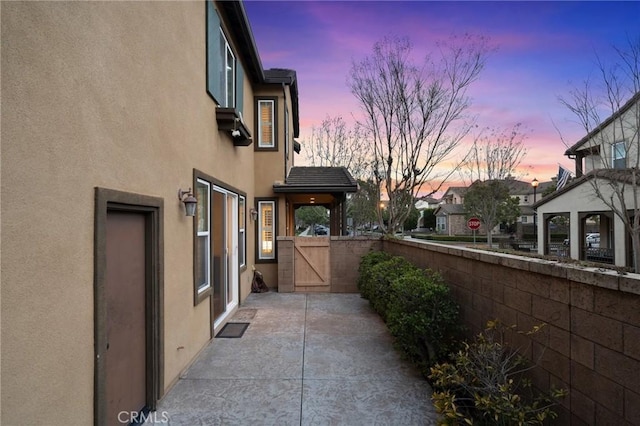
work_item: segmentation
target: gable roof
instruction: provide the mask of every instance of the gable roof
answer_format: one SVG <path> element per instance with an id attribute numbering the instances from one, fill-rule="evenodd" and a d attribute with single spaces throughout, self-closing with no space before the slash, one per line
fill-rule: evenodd
<path id="1" fill-rule="evenodd" d="M 357 182 L 345 167 L 292 167 L 288 175 L 284 184 L 278 182 L 272 186 L 275 193 L 327 193 L 356 192 L 358 188 Z"/>
<path id="2" fill-rule="evenodd" d="M 629 168 L 625 169 L 599 169 L 593 170 L 586 174 L 578 178 L 572 180 L 563 187 L 560 190 L 546 196 L 532 206 L 534 209 L 552 200 L 561 196 L 570 190 L 592 179 L 597 178 L 614 181 L 617 181 L 628 184 L 633 184 L 633 176 L 635 172 L 635 184 L 640 186 L 640 170 L 636 168 Z"/>
<path id="3" fill-rule="evenodd" d="M 597 126 L 590 132 L 572 146 L 566 150 L 564 155 L 568 156 L 571 155 L 575 155 L 578 150 L 587 142 L 590 140 L 597 134 L 609 125 L 632 107 L 636 103 L 640 102 L 640 92 L 637 92 L 617 111 Z"/>
<path id="4" fill-rule="evenodd" d="M 248 75 L 255 84 L 286 84 L 290 86 L 292 106 L 292 116 L 294 128 L 294 133 L 293 137 L 299 137 L 299 118 L 298 91 L 296 73 L 294 70 L 286 69 L 274 69 L 264 70 L 261 61 L 257 47 L 246 12 L 243 1 L 218 1 L 215 6 L 225 12 L 224 13 L 229 23 L 229 28 L 233 31 L 239 52 L 236 53 L 242 58 Z"/>
<path id="5" fill-rule="evenodd" d="M 493 180 L 495 181 L 503 183 L 507 186 L 510 196 L 518 195 L 522 195 L 533 194 L 534 191 L 531 182 L 523 181 L 510 178 L 510 179 Z M 554 185 L 554 181 L 549 181 L 545 182 L 539 182 L 536 191 L 538 193 L 540 193 L 549 187 Z M 481 181 L 477 181 L 472 184 L 473 185 Z"/>
<path id="6" fill-rule="evenodd" d="M 457 187 L 452 186 L 447 189 L 442 197 L 442 201 L 443 200 L 454 193 L 458 193 L 460 195 L 464 195 L 466 192 L 468 188 L 463 186 Z"/>
<path id="7" fill-rule="evenodd" d="M 464 215 L 465 213 L 463 204 L 440 204 L 435 210 L 434 214 L 438 215 L 439 213 L 449 215 Z"/>

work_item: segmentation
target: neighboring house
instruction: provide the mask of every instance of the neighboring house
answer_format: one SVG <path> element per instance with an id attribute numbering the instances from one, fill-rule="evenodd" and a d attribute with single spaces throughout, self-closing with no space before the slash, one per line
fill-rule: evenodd
<path id="1" fill-rule="evenodd" d="M 640 91 L 616 112 L 565 152 L 569 158 L 575 159 L 575 178 L 560 190 L 540 200 L 535 206 L 540 219 L 538 223 L 538 251 L 542 254 L 555 254 L 560 252 L 575 259 L 588 260 L 623 266 L 632 266 L 632 252 L 631 237 L 622 220 L 601 199 L 613 200 L 617 207 L 620 202 L 613 189 L 623 196 L 630 217 L 634 214 L 634 207 L 640 199 L 640 182 L 632 183 L 633 175 L 638 173 L 638 152 L 640 145 L 638 130 L 640 123 Z M 550 222 L 560 216 L 568 219 L 570 231 L 567 243 L 568 247 L 561 248 L 549 242 Z M 599 234 L 596 245 L 587 234 Z M 600 198 L 596 194 L 596 189 L 602 192 Z"/>
<path id="2" fill-rule="evenodd" d="M 442 197 L 440 203 L 434 213 L 436 217 L 436 233 L 452 236 L 456 235 L 471 234 L 471 232 L 466 226 L 466 219 L 463 205 L 464 197 L 467 187 L 449 187 Z"/>
<path id="3" fill-rule="evenodd" d="M 449 235 L 469 235 L 473 232 L 467 228 L 467 217 L 464 210 L 464 196 L 468 188 L 466 187 L 450 187 L 444 195 L 440 204 L 436 210 L 436 229 L 438 233 Z M 503 181 L 507 186 L 511 197 L 518 198 L 520 207 L 521 213 L 517 220 L 517 235 L 521 235 L 526 232 L 534 232 L 533 224 L 536 219 L 532 206 L 534 202 L 542 198 L 541 193 L 550 186 L 554 184 L 553 182 L 540 182 L 534 193 L 534 189 L 530 182 L 527 182 L 510 178 Z M 478 233 L 482 234 L 487 233 L 483 224 Z M 494 233 L 499 232 L 500 229 L 498 225 L 494 230 Z"/>
<path id="4" fill-rule="evenodd" d="M 519 199 L 520 215 L 517 219 L 515 234 L 521 236 L 525 233 L 534 233 L 534 225 L 537 220 L 533 207 L 534 203 L 542 198 L 542 194 L 546 189 L 555 184 L 553 181 L 542 182 L 534 181 L 538 184 L 535 190 L 531 182 L 508 178 L 503 181 L 509 189 L 510 197 Z"/>
<path id="5" fill-rule="evenodd" d="M 466 224 L 467 220 L 464 210 L 464 206 L 461 204 L 440 204 L 435 212 L 436 220 L 436 232 L 440 234 L 452 236 L 470 234 L 473 232 L 468 229 Z"/>
<path id="6" fill-rule="evenodd" d="M 417 200 L 415 204 L 415 208 L 420 211 L 427 209 L 433 209 L 437 208 L 441 201 L 432 197 L 428 197 L 426 198 L 422 198 Z"/>
<path id="7" fill-rule="evenodd" d="M 332 233 L 341 233 L 343 195 L 357 187 L 347 172 L 294 168 L 294 153 L 299 151 L 298 81 L 294 70 L 263 68 L 242 2 L 232 1 L 197 2 L 3 2 L 2 7 L 2 274 L 2 424 L 115 424 L 117 413 L 152 409 L 251 292 L 252 266 L 261 271 L 268 286 L 278 287 L 277 236 L 294 235 L 293 214 L 296 205 L 320 203 L 332 209 Z M 185 206 L 197 201 L 194 217 L 186 217 Z"/>
<path id="8" fill-rule="evenodd" d="M 425 220 L 424 213 L 425 215 L 425 210 L 430 209 L 435 209 L 439 206 L 440 200 L 436 199 L 432 197 L 424 197 L 426 198 L 421 198 L 417 200 L 415 204 L 415 208 L 419 211 L 419 217 L 417 226 L 418 230 L 425 230 L 429 231 L 425 225 Z"/>

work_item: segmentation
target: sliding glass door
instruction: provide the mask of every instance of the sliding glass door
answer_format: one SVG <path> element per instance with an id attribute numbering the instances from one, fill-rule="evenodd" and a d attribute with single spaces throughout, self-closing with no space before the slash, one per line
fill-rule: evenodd
<path id="1" fill-rule="evenodd" d="M 212 221 L 211 228 L 213 263 L 212 273 L 213 283 L 213 302 L 212 302 L 214 325 L 222 321 L 225 317 L 238 303 L 238 231 L 238 195 L 215 185 L 212 190 L 211 217 Z"/>

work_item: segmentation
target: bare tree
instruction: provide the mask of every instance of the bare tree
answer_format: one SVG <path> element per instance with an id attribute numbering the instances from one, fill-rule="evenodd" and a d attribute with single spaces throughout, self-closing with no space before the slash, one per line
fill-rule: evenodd
<path id="1" fill-rule="evenodd" d="M 361 123 L 370 136 L 373 147 L 373 168 L 375 181 L 389 197 L 388 211 L 389 216 L 388 225 L 382 229 L 388 234 L 394 233 L 411 212 L 405 201 L 407 192 L 414 197 L 427 182 L 430 186 L 430 195 L 439 190 L 455 168 L 442 172 L 441 168 L 470 129 L 467 113 L 470 102 L 466 91 L 478 77 L 484 65 L 489 48 L 486 38 L 466 35 L 461 39 L 453 38 L 447 43 L 439 44 L 437 55 L 427 55 L 423 64 L 417 66 L 412 59 L 412 46 L 408 38 L 387 38 L 375 44 L 371 55 L 353 63 L 348 81 L 351 91 L 358 100 L 364 115 Z M 379 223 L 384 224 L 379 212 Z"/>
<path id="2" fill-rule="evenodd" d="M 614 47 L 616 54 L 616 61 L 612 64 L 605 63 L 600 57 L 596 57 L 597 77 L 591 80 L 586 80 L 581 87 L 572 89 L 567 97 L 560 97 L 560 102 L 577 117 L 590 139 L 590 145 L 594 147 L 594 154 L 598 148 L 600 155 L 591 155 L 586 157 L 587 165 L 592 171 L 594 177 L 589 180 L 595 195 L 599 199 L 617 216 L 621 219 L 630 234 L 633 248 L 634 271 L 640 272 L 640 138 L 639 134 L 640 120 L 640 34 L 633 38 L 629 37 L 624 48 Z"/>
<path id="3" fill-rule="evenodd" d="M 514 223 L 520 212 L 518 199 L 510 197 L 508 179 L 514 177 L 516 170 L 526 155 L 527 151 L 523 144 L 526 136 L 523 132 L 521 123 L 517 123 L 509 130 L 493 128 L 484 129 L 474 140 L 460 170 L 463 178 L 469 178 L 470 186 L 464 197 L 464 207 L 467 215 L 478 217 L 486 227 L 488 246 L 492 247 L 493 228 L 501 222 Z"/>
<path id="4" fill-rule="evenodd" d="M 306 158 L 312 166 L 329 167 L 343 166 L 357 179 L 365 179 L 371 177 L 371 146 L 366 143 L 366 135 L 357 123 L 350 130 L 341 116 L 332 117 L 327 116 L 319 127 L 313 126 L 310 141 L 307 145 Z"/>
<path id="5" fill-rule="evenodd" d="M 469 178 L 470 182 L 492 180 L 503 180 L 516 175 L 516 170 L 526 155 L 527 150 L 523 143 L 526 137 L 521 123 L 517 123 L 509 130 L 493 128 L 484 129 L 474 140 L 461 169 L 462 177 Z"/>

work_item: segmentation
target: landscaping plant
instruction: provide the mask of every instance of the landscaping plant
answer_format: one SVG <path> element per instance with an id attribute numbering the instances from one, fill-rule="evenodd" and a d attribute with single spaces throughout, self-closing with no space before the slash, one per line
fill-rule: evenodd
<path id="1" fill-rule="evenodd" d="M 504 331 L 515 331 L 513 327 L 506 327 L 498 321 L 489 321 L 485 331 L 479 334 L 472 343 L 464 343 L 463 349 L 452 355 L 450 362 L 438 364 L 431 368 L 430 379 L 435 390 L 432 397 L 436 410 L 442 415 L 438 423 L 442 425 L 542 425 L 546 420 L 557 418 L 557 413 L 552 409 L 566 394 L 566 390 L 552 388 L 547 394 L 536 390 L 523 374 L 534 367 L 514 349 L 509 347 L 503 343 Z M 539 326 L 526 334 L 537 333 L 541 327 Z"/>
<path id="2" fill-rule="evenodd" d="M 402 257 L 394 256 L 390 259 L 372 266 L 370 271 L 371 277 L 371 294 L 369 298 L 370 303 L 373 308 L 382 318 L 386 322 L 388 317 L 389 303 L 393 298 L 393 294 L 392 282 L 399 277 L 419 271 L 414 265 Z"/>
<path id="3" fill-rule="evenodd" d="M 389 260 L 392 256 L 386 252 L 380 251 L 371 251 L 362 257 L 359 266 L 359 277 L 357 283 L 357 287 L 360 292 L 362 297 L 369 300 L 372 294 L 373 283 L 372 267 L 379 263 Z"/>
<path id="4" fill-rule="evenodd" d="M 443 360 L 447 354 L 453 350 L 455 342 L 461 329 L 458 313 L 458 307 L 450 297 L 449 290 L 440 275 L 432 271 L 419 269 L 400 256 L 392 256 L 384 252 L 372 251 L 363 257 L 360 264 L 358 286 L 363 298 L 368 299 L 372 307 L 388 325 L 390 331 L 395 338 L 395 344 L 405 357 L 418 366 L 426 377 L 430 368 L 435 362 Z"/>
<path id="5" fill-rule="evenodd" d="M 458 338 L 462 330 L 459 319 L 457 304 L 451 299 L 449 288 L 438 273 L 428 270 L 413 270 L 393 280 L 391 284 L 391 291 L 388 307 L 387 324 L 392 335 L 396 337 L 396 346 L 402 351 L 403 355 L 414 363 L 424 375 L 428 375 L 430 367 L 442 360 L 457 347 Z"/>

